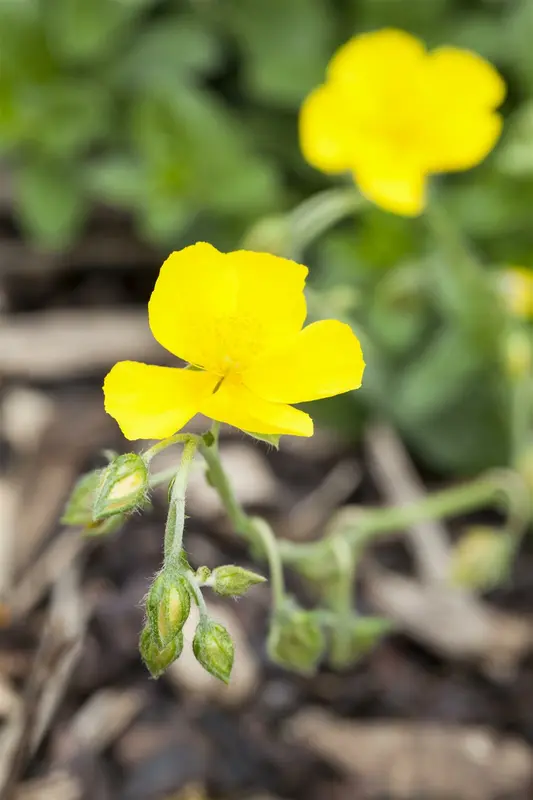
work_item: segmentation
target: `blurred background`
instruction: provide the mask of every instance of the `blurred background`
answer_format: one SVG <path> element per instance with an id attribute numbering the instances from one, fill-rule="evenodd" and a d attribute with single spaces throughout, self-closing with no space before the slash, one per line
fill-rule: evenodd
<path id="1" fill-rule="evenodd" d="M 160 563 L 166 492 L 155 493 L 152 512 L 133 519 L 114 537 L 89 543 L 57 523 L 77 475 L 102 463 L 103 448 L 130 449 L 103 410 L 100 383 L 113 363 L 124 358 L 164 364 L 166 356 L 148 332 L 145 307 L 160 266 L 169 251 L 203 239 L 224 250 L 246 247 L 297 257 L 310 266 L 309 315 L 345 319 L 361 337 L 368 366 L 363 390 L 312 406 L 320 430 L 309 442 L 289 438 L 273 453 L 231 429 L 223 431 L 222 452 L 242 503 L 270 518 L 278 535 L 300 541 L 318 537 L 344 505 L 403 504 L 492 468 L 517 467 L 533 481 L 531 426 L 531 327 L 533 255 L 533 0 L 0 0 L 0 719 L 0 800 L 380 800 L 526 800 L 533 797 L 533 548 L 525 538 L 513 565 L 497 563 L 496 580 L 475 573 L 485 554 L 482 535 L 467 550 L 467 589 L 443 591 L 432 583 L 470 530 L 497 531 L 502 519 L 490 509 L 445 524 L 430 523 L 374 546 L 361 565 L 357 608 L 390 618 L 394 632 L 363 642 L 356 664 L 339 672 L 327 664 L 312 678 L 297 677 L 270 664 L 264 651 L 270 590 L 258 586 L 243 603 L 214 606 L 237 642 L 236 668 L 229 690 L 202 674 L 185 654 L 158 683 L 149 680 L 137 654 L 142 598 Z M 331 54 L 352 34 L 382 27 L 399 27 L 419 36 L 431 47 L 449 43 L 474 50 L 495 64 L 508 82 L 504 134 L 494 153 L 476 170 L 435 180 L 433 190 L 455 231 L 441 240 L 423 219 L 407 220 L 370 207 L 348 214 L 295 251 L 296 207 L 312 215 L 309 197 L 344 184 L 308 167 L 299 151 L 297 119 L 300 102 L 322 79 Z M 509 313 L 491 340 L 463 322 L 484 315 L 474 292 L 465 294 L 462 315 L 451 314 L 434 286 L 434 266 L 453 262 L 463 240 L 484 266 L 486 281 L 498 291 Z M 190 486 L 187 546 L 193 564 L 252 563 L 198 472 Z M 320 589 L 292 578 L 291 588 L 308 604 Z"/>

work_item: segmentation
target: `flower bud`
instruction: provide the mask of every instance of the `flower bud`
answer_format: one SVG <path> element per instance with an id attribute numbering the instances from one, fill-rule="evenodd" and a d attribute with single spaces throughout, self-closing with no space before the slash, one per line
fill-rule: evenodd
<path id="1" fill-rule="evenodd" d="M 131 511 L 145 501 L 149 487 L 147 466 L 141 456 L 133 453 L 128 453 L 120 456 L 110 463 L 103 472 L 93 506 L 93 521 L 99 521 L 115 514 Z"/>
<path id="2" fill-rule="evenodd" d="M 489 527 L 477 526 L 469 528 L 455 546 L 452 555 L 450 567 L 450 579 L 453 584 L 474 589 L 487 590 L 501 582 L 509 571 L 511 558 L 514 550 L 510 537 L 505 533 Z"/>
<path id="3" fill-rule="evenodd" d="M 93 523 L 93 516 L 92 512 L 95 496 L 100 483 L 101 477 L 104 470 L 100 469 L 96 469 L 80 477 L 74 487 L 65 507 L 61 521 L 65 525 L 89 525 Z"/>
<path id="4" fill-rule="evenodd" d="M 193 651 L 197 660 L 206 671 L 225 683 L 229 683 L 234 657 L 234 647 L 232 639 L 224 626 L 208 618 L 202 618 L 197 627 L 193 642 Z"/>
<path id="5" fill-rule="evenodd" d="M 243 596 L 251 586 L 267 581 L 264 577 L 251 571 L 247 570 L 235 565 L 226 565 L 215 569 L 207 583 L 218 594 L 224 596 Z"/>
<path id="6" fill-rule="evenodd" d="M 314 614 L 303 610 L 295 610 L 283 614 L 274 620 L 269 636 L 267 648 L 270 658 L 281 666 L 305 674 L 313 674 L 325 648 L 325 640 L 323 631 Z"/>
<path id="7" fill-rule="evenodd" d="M 169 643 L 166 646 L 162 647 L 155 641 L 150 626 L 146 625 L 141 633 L 139 645 L 140 653 L 143 660 L 153 678 L 158 679 L 163 673 L 181 654 L 183 647 L 183 635 L 181 632 Z"/>
<path id="8" fill-rule="evenodd" d="M 154 639 L 163 647 L 173 640 L 182 629 L 190 613 L 190 594 L 185 580 L 181 575 L 170 581 L 164 573 L 160 573 L 156 578 L 149 592 L 146 604 L 147 613 Z"/>
<path id="9" fill-rule="evenodd" d="M 382 637 L 391 630 L 393 624 L 389 619 L 378 617 L 355 617 L 347 619 L 346 627 L 332 629 L 332 638 L 329 662 L 333 668 L 340 669 L 352 665 L 372 650 Z"/>
<path id="10" fill-rule="evenodd" d="M 211 575 L 211 570 L 206 566 L 200 566 L 196 571 L 194 576 L 196 581 L 198 585 L 204 585 L 208 583 Z"/>

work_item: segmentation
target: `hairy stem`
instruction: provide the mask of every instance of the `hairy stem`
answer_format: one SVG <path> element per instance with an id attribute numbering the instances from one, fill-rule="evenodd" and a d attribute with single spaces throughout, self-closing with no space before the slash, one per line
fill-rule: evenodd
<path id="1" fill-rule="evenodd" d="M 181 556 L 185 516 L 185 495 L 190 469 L 197 447 L 198 442 L 197 437 L 187 436 L 183 450 L 180 465 L 175 475 L 171 491 L 169 509 L 165 531 L 164 554 L 164 568 L 178 569 Z"/>

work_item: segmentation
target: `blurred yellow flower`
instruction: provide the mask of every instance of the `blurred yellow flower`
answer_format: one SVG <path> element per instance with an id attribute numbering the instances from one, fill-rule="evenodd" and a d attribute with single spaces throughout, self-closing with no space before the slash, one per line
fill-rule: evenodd
<path id="1" fill-rule="evenodd" d="M 302 328 L 307 312 L 303 290 L 308 270 L 305 266 L 270 254 L 241 251 L 223 254 L 207 243 L 198 243 L 170 255 L 163 265 L 148 306 L 150 327 L 156 340 L 174 355 L 188 362 L 189 368 L 163 367 L 128 361 L 116 363 L 104 381 L 105 409 L 117 421 L 127 439 L 161 439 L 178 432 L 197 412 L 253 433 L 310 436 L 314 433 L 310 416 L 290 405 L 335 395 L 361 386 L 364 364 L 360 344 L 349 326 L 334 320 L 319 321 Z"/>
<path id="2" fill-rule="evenodd" d="M 501 132 L 502 118 L 495 110 L 504 100 L 506 89 L 504 81 L 492 65 L 473 52 L 446 46 L 427 52 L 420 40 L 401 30 L 384 29 L 354 37 L 339 49 L 330 62 L 325 83 L 313 90 L 303 103 L 300 116 L 300 137 L 303 154 L 310 164 L 324 172 L 334 174 L 350 170 L 363 195 L 385 209 L 401 215 L 416 216 L 425 208 L 427 177 L 434 173 L 469 169 L 484 159 L 494 146 Z"/>
<path id="3" fill-rule="evenodd" d="M 508 312 L 513 316 L 524 319 L 529 319 L 533 318 L 533 270 L 524 267 L 516 266 L 511 266 L 501 271 L 498 282 L 499 288 L 503 297 Z"/>

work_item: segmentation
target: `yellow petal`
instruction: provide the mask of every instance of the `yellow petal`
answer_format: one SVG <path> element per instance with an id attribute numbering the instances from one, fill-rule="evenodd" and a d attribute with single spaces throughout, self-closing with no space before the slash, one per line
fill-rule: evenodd
<path id="1" fill-rule="evenodd" d="M 354 177 L 362 194 L 385 210 L 404 216 L 417 216 L 424 210 L 426 203 L 426 178 L 420 166 L 412 163 L 410 159 L 398 157 L 395 161 L 392 157 L 393 152 L 380 154 L 380 149 L 376 150 L 369 148 L 365 154 L 361 153 L 354 171 Z"/>
<path id="2" fill-rule="evenodd" d="M 491 110 L 496 108 L 505 100 L 506 88 L 504 80 L 498 72 L 490 63 L 474 52 L 452 47 L 440 47 L 431 52 L 428 56 L 426 69 L 429 89 L 440 104 L 452 107 L 456 106 Z"/>
<path id="3" fill-rule="evenodd" d="M 224 337 L 226 341 L 226 351 L 232 362 L 242 365 L 247 364 L 265 350 L 301 330 L 307 313 L 304 287 L 308 271 L 307 267 L 290 260 L 269 254 L 246 251 L 236 251 L 227 255 L 237 277 L 237 296 L 234 314 L 228 319 Z"/>
<path id="4" fill-rule="evenodd" d="M 218 378 L 203 372 L 148 365 L 138 362 L 124 361 L 116 364 L 110 371 L 104 380 L 105 410 L 116 420 L 127 439 L 161 439 L 170 436 L 181 429 L 198 411 L 202 402 L 215 388 Z"/>
<path id="5" fill-rule="evenodd" d="M 305 413 L 285 404 L 270 402 L 260 397 L 251 391 L 235 377 L 228 377 L 222 383 L 219 389 L 202 404 L 201 413 L 218 421 L 223 422 L 249 432 L 264 434 L 283 434 L 309 437 L 313 435 L 313 423 L 310 417 Z"/>
<path id="6" fill-rule="evenodd" d="M 440 121 L 440 125 L 436 124 L 425 148 L 424 163 L 429 172 L 459 171 L 469 169 L 480 163 L 492 151 L 500 136 L 503 124 L 502 118 L 498 113 L 485 111 L 475 114 L 468 111 L 464 113 L 443 115 Z"/>
<path id="7" fill-rule="evenodd" d="M 210 245 L 200 243 L 171 255 L 162 268 L 149 304 L 150 325 L 155 338 L 175 355 L 222 376 L 232 367 L 238 369 L 258 353 L 284 337 L 300 330 L 306 315 L 306 305 L 303 293 L 307 268 L 292 261 L 268 254 L 244 251 L 222 254 Z"/>
<path id="8" fill-rule="evenodd" d="M 494 147 L 502 131 L 502 117 L 493 110 L 505 99 L 506 88 L 504 81 L 494 67 L 475 53 L 451 47 L 441 47 L 429 54 L 426 65 L 428 133 L 420 148 L 424 165 L 429 172 L 443 172 L 469 169 L 482 161 Z"/>
<path id="9" fill-rule="evenodd" d="M 150 327 L 155 338 L 164 347 L 175 355 L 193 364 L 209 367 L 219 348 L 218 328 L 221 322 L 233 314 L 235 305 L 237 284 L 234 271 L 226 256 L 209 244 L 201 242 L 169 255 L 162 267 L 148 305 Z"/>
<path id="10" fill-rule="evenodd" d="M 242 375 L 243 382 L 255 393 L 271 401 L 282 403 L 298 403 L 328 397 L 358 388 L 361 384 L 365 365 L 359 341 L 349 326 L 333 319 L 310 324 L 283 347 L 256 361 L 253 366 Z"/>
<path id="11" fill-rule="evenodd" d="M 300 143 L 303 155 L 307 162 L 316 168 L 326 173 L 338 173 L 348 169 L 350 164 L 352 127 L 348 118 L 349 107 L 329 85 L 323 85 L 311 92 L 305 100 L 301 108 L 299 120 Z"/>
<path id="12" fill-rule="evenodd" d="M 328 81 L 360 86 L 364 83 L 368 86 L 396 80 L 406 74 L 410 75 L 419 65 L 426 53 L 423 43 L 411 34 L 398 29 L 385 28 L 378 31 L 366 33 L 354 37 L 337 50 L 328 67 Z"/>

